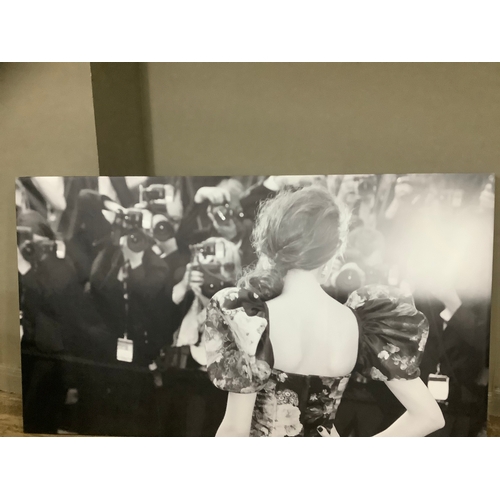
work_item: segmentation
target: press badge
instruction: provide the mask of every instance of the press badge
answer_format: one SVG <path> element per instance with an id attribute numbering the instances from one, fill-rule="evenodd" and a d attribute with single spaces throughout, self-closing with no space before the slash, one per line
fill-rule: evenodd
<path id="1" fill-rule="evenodd" d="M 58 258 L 60 259 L 64 259 L 66 255 L 66 247 L 64 242 L 59 240 L 55 243 L 57 244 L 56 253 Z"/>
<path id="2" fill-rule="evenodd" d="M 436 374 L 430 374 L 428 380 L 428 388 L 435 400 L 439 402 L 443 402 L 446 401 L 449 395 L 449 377 L 438 373 Z"/>
<path id="3" fill-rule="evenodd" d="M 117 342 L 117 360 L 124 362 L 132 362 L 133 358 L 133 341 L 126 338 L 119 338 Z"/>

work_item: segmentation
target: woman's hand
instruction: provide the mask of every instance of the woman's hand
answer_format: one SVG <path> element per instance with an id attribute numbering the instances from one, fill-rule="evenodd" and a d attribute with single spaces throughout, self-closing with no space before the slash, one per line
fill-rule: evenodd
<path id="1" fill-rule="evenodd" d="M 332 428 L 330 432 L 324 427 L 322 426 L 318 426 L 317 429 L 318 433 L 323 437 L 340 437 L 339 433 L 338 432 L 335 427 L 336 426 L 332 426 Z"/>

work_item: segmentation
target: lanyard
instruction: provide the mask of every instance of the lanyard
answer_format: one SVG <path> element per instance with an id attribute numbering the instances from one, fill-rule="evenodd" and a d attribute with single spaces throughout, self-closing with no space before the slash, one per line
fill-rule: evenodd
<path id="1" fill-rule="evenodd" d="M 129 278 L 131 266 L 129 261 L 127 259 L 123 265 L 121 270 L 123 279 L 122 281 L 123 287 L 123 292 L 125 315 L 125 322 L 124 335 L 124 339 L 128 338 L 129 315 Z"/>

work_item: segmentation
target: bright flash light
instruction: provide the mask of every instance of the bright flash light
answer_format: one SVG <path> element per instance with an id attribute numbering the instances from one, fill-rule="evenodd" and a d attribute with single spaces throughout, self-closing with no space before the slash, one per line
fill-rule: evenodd
<path id="1" fill-rule="evenodd" d="M 490 217 L 469 212 L 447 210 L 438 206 L 425 208 L 412 218 L 412 222 L 398 236 L 397 251 L 407 279 L 412 285 L 430 292 L 452 288 L 459 290 L 468 297 L 474 299 L 489 296 L 491 291 L 493 233 L 493 225 Z"/>

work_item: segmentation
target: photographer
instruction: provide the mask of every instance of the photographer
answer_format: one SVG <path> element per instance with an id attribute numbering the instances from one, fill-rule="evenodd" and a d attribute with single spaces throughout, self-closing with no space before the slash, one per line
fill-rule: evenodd
<path id="1" fill-rule="evenodd" d="M 104 398 L 108 411 L 115 412 L 114 408 L 120 407 L 123 417 L 123 428 L 121 432 L 127 435 L 159 435 L 159 425 L 154 380 L 150 367 L 159 354 L 161 347 L 172 342 L 174 333 L 182 319 L 179 309 L 172 299 L 173 276 L 156 243 L 155 237 L 167 230 L 164 218 L 139 204 L 137 208 L 125 210 L 106 203 L 106 214 L 112 229 L 111 234 L 93 263 L 90 276 L 90 293 L 111 334 L 104 353 L 105 359 L 110 368 L 103 372 Z"/>
<path id="2" fill-rule="evenodd" d="M 102 248 L 93 262 L 90 279 L 90 290 L 107 323 L 116 336 L 121 336 L 128 328 L 132 339 L 138 343 L 134 346 L 133 364 L 148 366 L 155 358 L 160 347 L 170 340 L 182 318 L 176 303 L 172 299 L 173 284 L 183 275 L 178 272 L 188 261 L 177 250 L 175 235 L 180 222 L 170 204 L 173 200 L 173 186 L 156 184 L 140 189 L 139 202 L 132 208 L 126 209 L 103 196 L 90 192 L 83 193 L 89 209 L 87 217 L 97 219 L 97 212 L 103 216 Z M 111 359 L 115 355 L 111 347 Z"/>
<path id="3" fill-rule="evenodd" d="M 217 186 L 212 187 L 206 186 L 199 188 L 194 197 L 192 205 L 187 211 L 180 225 L 177 235 L 177 240 L 179 251 L 185 254 L 189 254 L 189 246 L 204 241 L 210 237 L 221 237 L 247 249 L 253 221 L 244 220 L 239 201 L 239 197 L 241 193 L 241 184 L 237 181 L 229 179 L 223 181 Z"/>
<path id="4" fill-rule="evenodd" d="M 489 316 L 489 304 L 462 299 L 454 288 L 439 288 L 433 290 L 431 295 L 418 291 L 415 296 L 416 305 L 428 318 L 430 326 L 428 344 L 421 365 L 422 379 L 431 384 L 442 409 L 446 424 L 444 428 L 436 432 L 432 436 L 476 436 L 483 430 L 482 426 L 487 417 L 487 343 L 489 324 L 483 319 Z"/>
<path id="5" fill-rule="evenodd" d="M 102 336 L 103 332 L 96 316 L 79 285 L 74 268 L 68 260 L 57 256 L 57 245 L 55 236 L 48 224 L 39 213 L 28 210 L 18 215 L 18 250 L 19 284 L 21 299 L 21 323 L 23 335 L 21 340 L 24 402 L 23 407 L 26 432 L 40 432 L 55 433 L 58 429 L 67 391 L 78 386 L 78 368 L 66 359 L 67 355 L 84 356 L 88 353 L 90 345 Z"/>
<path id="6" fill-rule="evenodd" d="M 330 191 L 335 194 L 337 200 L 347 207 L 351 213 L 350 222 L 350 228 L 355 229 L 359 227 L 364 227 L 372 229 L 376 229 L 377 223 L 377 197 L 379 186 L 378 177 L 374 175 L 345 175 L 341 177 L 333 176 L 328 180 L 330 184 Z"/>
<path id="7" fill-rule="evenodd" d="M 137 232 L 120 236 L 117 243 L 111 242 L 100 252 L 93 264 L 90 279 L 90 291 L 115 340 L 122 337 L 127 330 L 134 342 L 133 365 L 148 366 L 155 357 L 159 348 L 172 337 L 175 326 L 172 322 L 173 312 L 172 291 L 173 286 L 167 264 L 152 250 L 152 244 L 138 227 Z M 111 345 L 108 354 L 109 359 L 115 359 L 117 345 Z"/>
<path id="8" fill-rule="evenodd" d="M 101 177 L 97 178 L 83 177 L 75 177 L 73 178 L 64 178 L 67 203 L 66 209 L 62 214 L 58 229 L 64 237 L 68 255 L 72 260 L 78 272 L 80 281 L 84 286 L 89 280 L 91 266 L 98 253 L 104 246 L 111 232 L 111 227 L 102 212 L 107 204 L 127 208 L 137 203 L 139 196 L 136 192 L 145 181 L 146 177 Z"/>

